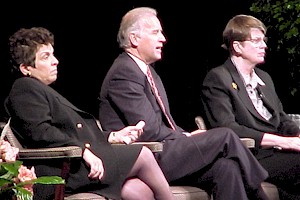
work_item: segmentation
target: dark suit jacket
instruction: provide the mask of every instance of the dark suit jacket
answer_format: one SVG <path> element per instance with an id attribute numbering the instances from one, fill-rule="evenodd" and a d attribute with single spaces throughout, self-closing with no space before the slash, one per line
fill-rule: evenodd
<path id="1" fill-rule="evenodd" d="M 91 181 L 88 177 L 89 169 L 86 165 L 84 160 L 80 160 L 72 165 L 70 178 L 67 181 L 67 188 L 72 192 L 79 190 L 96 192 L 103 195 L 118 199 L 120 198 L 120 190 L 125 178 L 135 161 L 140 151 L 141 146 L 138 147 L 121 145 L 113 146 L 108 143 L 107 139 L 97 126 L 95 118 L 88 113 L 77 108 L 53 89 L 36 79 L 25 77 L 17 79 L 13 85 L 5 105 L 11 118 L 11 128 L 25 147 L 32 148 L 55 147 L 77 145 L 83 148 L 85 143 L 91 143 L 91 149 L 97 156 L 101 158 L 104 164 L 105 172 L 104 178 L 100 181 Z M 55 161 L 47 163 L 37 169 L 37 175 L 52 175 L 59 172 L 54 172 L 57 167 Z M 122 162 L 122 166 L 118 165 Z"/>
<path id="2" fill-rule="evenodd" d="M 297 126 L 283 110 L 282 104 L 276 93 L 273 82 L 269 74 L 259 68 L 255 68 L 255 72 L 263 81 L 267 85 L 263 86 L 259 86 L 259 92 L 264 104 L 272 114 L 272 118 L 268 121 L 261 117 L 255 109 L 248 95 L 243 82 L 236 68 L 229 58 L 224 64 L 209 71 L 206 76 L 203 82 L 202 97 L 205 113 L 210 127 L 228 127 L 232 129 L 241 137 L 248 137 L 256 139 L 257 148 L 261 141 L 264 132 L 291 136 L 295 136 L 299 134 L 299 129 Z"/>
<path id="3" fill-rule="evenodd" d="M 131 57 L 126 53 L 122 53 L 114 62 L 107 74 L 102 84 L 100 95 L 99 118 L 104 130 L 115 130 L 131 124 L 135 124 L 140 120 L 144 120 L 146 124 L 144 131 L 140 138 L 141 141 L 162 141 L 166 139 L 171 139 L 182 136 L 181 132 L 184 130 L 176 125 L 176 130 L 170 129 L 167 121 L 155 97 L 152 92 L 151 88 L 145 75 Z M 164 103 L 166 110 L 174 124 L 176 124 L 170 114 L 170 110 L 166 93 L 162 82 L 160 78 L 152 67 L 150 67 L 154 80 Z"/>

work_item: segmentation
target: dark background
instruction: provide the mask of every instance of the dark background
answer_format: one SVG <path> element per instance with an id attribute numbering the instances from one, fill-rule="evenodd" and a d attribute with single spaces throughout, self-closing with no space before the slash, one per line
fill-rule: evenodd
<path id="1" fill-rule="evenodd" d="M 33 2 L 2 2 L 0 6 L 1 11 L 0 54 L 1 77 L 0 82 L 1 87 L 0 100 L 0 115 L 2 120 L 8 119 L 3 107 L 3 102 L 9 91 L 11 84 L 10 69 L 8 59 L 8 37 L 21 27 L 43 26 L 53 32 L 55 36 L 55 54 L 59 61 L 59 77 L 53 87 L 78 107 L 97 116 L 98 110 L 97 96 L 103 79 L 113 60 L 120 52 L 116 39 L 118 29 L 121 18 L 128 10 L 140 6 L 149 6 L 157 9 L 167 40 L 166 44 L 163 50 L 163 60 L 156 62 L 156 69 L 164 82 L 169 99 L 172 114 L 178 124 L 189 131 L 195 128 L 194 117 L 201 114 L 200 89 L 203 78 L 208 70 L 224 62 L 227 57 L 227 52 L 221 48 L 222 40 L 222 32 L 228 20 L 236 14 L 254 14 L 249 11 L 252 1 L 246 0 L 195 1 L 191 0 L 182 1 L 144 0 L 128 1 L 124 0 L 104 2 L 100 1 L 58 2 L 47 1 Z M 286 87 L 281 81 L 285 76 L 284 72 L 280 74 L 281 78 L 277 77 L 277 70 L 266 66 L 261 66 L 272 75 L 279 94 L 284 104 L 290 99 L 286 98 Z M 273 54 L 267 56 L 267 62 L 277 55 Z M 286 107 L 287 112 L 291 112 L 290 107 Z"/>

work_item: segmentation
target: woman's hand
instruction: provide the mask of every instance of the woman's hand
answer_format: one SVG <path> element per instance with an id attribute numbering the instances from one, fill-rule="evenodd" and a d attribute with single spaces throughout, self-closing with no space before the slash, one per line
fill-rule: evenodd
<path id="1" fill-rule="evenodd" d="M 144 121 L 140 121 L 134 126 L 128 126 L 120 130 L 115 132 L 111 132 L 110 137 L 109 135 L 108 141 L 111 143 L 122 143 L 129 144 L 135 142 L 143 132 L 143 127 L 145 126 L 145 122 Z"/>
<path id="2" fill-rule="evenodd" d="M 300 138 L 297 136 L 287 137 L 289 136 L 282 136 L 269 133 L 264 133 L 264 134 L 263 138 L 261 142 L 261 146 L 272 146 L 280 150 L 292 150 L 300 152 Z"/>
<path id="3" fill-rule="evenodd" d="M 83 153 L 83 158 L 90 168 L 90 173 L 88 175 L 89 178 L 94 179 L 99 179 L 99 180 L 103 177 L 104 173 L 104 167 L 101 159 L 99 158 L 95 155 L 87 148 L 86 147 Z"/>

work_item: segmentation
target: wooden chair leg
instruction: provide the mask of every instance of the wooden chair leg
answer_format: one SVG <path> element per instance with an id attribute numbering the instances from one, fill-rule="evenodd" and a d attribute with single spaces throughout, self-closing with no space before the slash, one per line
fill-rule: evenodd
<path id="1" fill-rule="evenodd" d="M 62 166 L 61 177 L 66 180 L 67 180 L 69 174 L 70 168 L 70 162 L 71 162 L 69 158 L 67 158 L 63 160 Z M 63 184 L 59 184 L 55 186 L 55 199 L 53 200 L 64 200 L 65 192 L 65 185 Z"/>

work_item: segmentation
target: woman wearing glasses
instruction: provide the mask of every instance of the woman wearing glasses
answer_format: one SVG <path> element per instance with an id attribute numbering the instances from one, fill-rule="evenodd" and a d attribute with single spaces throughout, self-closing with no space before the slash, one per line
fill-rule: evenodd
<path id="1" fill-rule="evenodd" d="M 253 16 L 245 15 L 238 15 L 229 20 L 223 32 L 224 48 L 229 51 L 229 58 L 221 65 L 209 71 L 204 80 L 202 90 L 202 100 L 209 127 L 218 127 L 223 126 L 231 128 L 241 137 L 247 137 L 255 139 L 255 155 L 264 168 L 269 172 L 269 177 L 267 181 L 277 185 L 282 199 L 300 199 L 300 147 L 299 128 L 283 110 L 282 104 L 275 90 L 273 82 L 269 74 L 256 66 L 265 62 L 265 58 L 267 46 L 266 41 L 266 27 L 262 22 Z"/>

